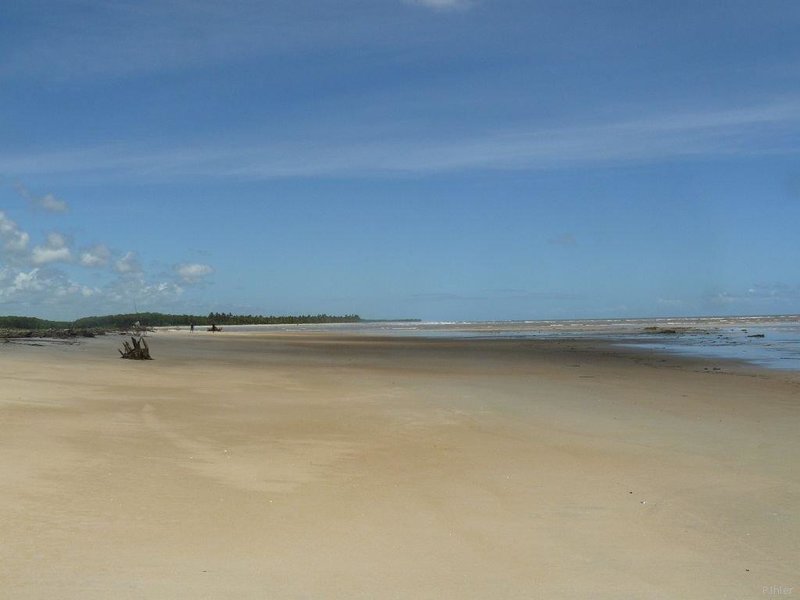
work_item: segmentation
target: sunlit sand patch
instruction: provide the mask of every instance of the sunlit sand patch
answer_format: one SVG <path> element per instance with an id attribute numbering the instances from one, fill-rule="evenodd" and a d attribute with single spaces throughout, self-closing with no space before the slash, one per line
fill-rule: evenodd
<path id="1" fill-rule="evenodd" d="M 209 439 L 191 438 L 180 433 L 159 417 L 152 405 L 147 404 L 141 411 L 141 417 L 147 428 L 171 443 L 182 455 L 178 460 L 186 467 L 203 476 L 241 489 L 264 492 L 289 492 L 301 485 L 325 477 L 334 464 L 345 460 L 354 455 L 356 444 L 338 441 L 313 439 L 265 439 L 262 443 L 233 446 L 229 447 Z"/>

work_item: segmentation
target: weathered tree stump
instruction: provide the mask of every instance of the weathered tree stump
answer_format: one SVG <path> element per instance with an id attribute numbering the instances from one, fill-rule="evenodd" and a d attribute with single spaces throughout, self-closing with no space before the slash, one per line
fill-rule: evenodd
<path id="1" fill-rule="evenodd" d="M 132 336 L 130 345 L 127 341 L 123 341 L 123 349 L 119 349 L 122 358 L 126 359 L 143 360 L 152 360 L 146 340 L 141 336 L 138 340 Z"/>

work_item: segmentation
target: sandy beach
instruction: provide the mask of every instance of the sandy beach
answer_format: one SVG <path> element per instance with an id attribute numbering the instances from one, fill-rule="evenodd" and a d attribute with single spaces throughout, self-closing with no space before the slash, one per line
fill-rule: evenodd
<path id="1" fill-rule="evenodd" d="M 778 587 L 800 595 L 800 434 L 800 374 L 760 370 L 737 363 L 645 353 L 590 340 L 440 340 L 309 335 L 158 332 L 149 336 L 153 362 L 118 360 L 121 337 L 107 336 L 73 345 L 0 344 L 0 597 L 9 599 L 396 598 L 433 599 L 506 598 L 687 599 L 776 597 Z"/>

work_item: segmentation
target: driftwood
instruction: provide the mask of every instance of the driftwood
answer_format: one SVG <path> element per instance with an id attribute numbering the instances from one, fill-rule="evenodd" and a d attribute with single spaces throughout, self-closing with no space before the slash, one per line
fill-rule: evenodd
<path id="1" fill-rule="evenodd" d="M 123 343 L 123 349 L 119 349 L 122 358 L 126 359 L 143 360 L 151 360 L 150 351 L 145 339 L 141 336 L 138 340 L 132 336 L 131 341 L 132 345 L 125 341 Z"/>

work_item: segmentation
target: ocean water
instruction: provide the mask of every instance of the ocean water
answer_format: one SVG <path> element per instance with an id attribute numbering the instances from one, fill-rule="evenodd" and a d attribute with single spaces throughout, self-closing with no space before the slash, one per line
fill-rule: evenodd
<path id="1" fill-rule="evenodd" d="M 800 324 L 790 324 L 749 327 L 728 327 L 703 333 L 680 333 L 665 340 L 665 336 L 649 336 L 655 339 L 648 339 L 644 336 L 630 345 L 666 352 L 672 352 L 681 354 L 741 360 L 772 369 L 800 371 Z"/>
<path id="2" fill-rule="evenodd" d="M 498 339 L 537 339 L 572 337 L 602 338 L 619 344 L 657 351 L 724 359 L 736 359 L 773 369 L 800 370 L 800 315 L 774 317 L 715 317 L 691 318 L 509 321 L 475 322 L 379 322 L 324 324 L 229 326 L 223 328 L 229 331 L 312 332 L 328 332 L 352 335 L 412 337 Z"/>

